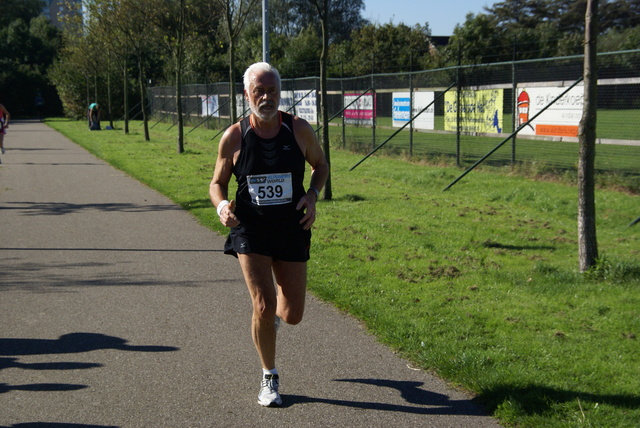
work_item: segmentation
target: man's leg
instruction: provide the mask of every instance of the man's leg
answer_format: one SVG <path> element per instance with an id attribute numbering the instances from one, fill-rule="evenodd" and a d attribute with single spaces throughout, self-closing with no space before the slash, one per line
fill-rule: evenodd
<path id="1" fill-rule="evenodd" d="M 272 267 L 273 261 L 271 257 L 251 253 L 247 254 L 237 254 L 253 304 L 252 327 L 252 337 L 263 368 L 270 370 L 275 368 L 276 341 L 275 318 L 277 303 L 277 298 L 272 275 Z"/>
<path id="2" fill-rule="evenodd" d="M 307 269 L 306 262 L 297 262 L 275 261 L 273 265 L 273 270 L 278 287 L 277 304 L 277 309 L 276 314 L 286 323 L 295 325 L 301 322 L 304 313 L 306 289 Z"/>

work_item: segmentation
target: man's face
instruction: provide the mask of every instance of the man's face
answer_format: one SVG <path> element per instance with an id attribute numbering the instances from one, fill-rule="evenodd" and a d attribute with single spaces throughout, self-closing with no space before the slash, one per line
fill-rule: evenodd
<path id="1" fill-rule="evenodd" d="M 249 91 L 245 90 L 245 96 L 247 97 L 252 113 L 262 120 L 267 121 L 271 119 L 277 114 L 280 100 L 280 93 L 276 76 L 270 72 L 255 72 L 250 79 Z"/>

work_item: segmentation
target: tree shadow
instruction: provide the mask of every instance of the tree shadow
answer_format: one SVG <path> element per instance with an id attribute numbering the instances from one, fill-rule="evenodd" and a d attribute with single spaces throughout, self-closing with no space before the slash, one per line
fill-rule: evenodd
<path id="1" fill-rule="evenodd" d="M 76 204 L 64 202 L 7 202 L 0 206 L 0 211 L 5 210 L 21 210 L 23 215 L 31 216 L 50 215 L 62 215 L 87 211 L 119 212 L 138 213 L 162 211 L 182 211 L 182 208 L 173 204 L 152 204 L 146 205 L 127 203 L 105 203 L 83 204 Z"/>
<path id="2" fill-rule="evenodd" d="M 0 426 L 0 428 L 119 428 L 116 426 L 112 426 L 88 424 L 61 423 L 43 422 L 33 422 L 31 423 L 19 423 L 8 426 Z"/>
<path id="3" fill-rule="evenodd" d="M 346 382 L 357 383 L 385 388 L 391 388 L 397 390 L 405 401 L 407 405 L 383 403 L 372 400 L 364 400 L 360 401 L 310 397 L 299 395 L 283 395 L 283 407 L 289 407 L 297 404 L 318 403 L 361 409 L 424 415 L 454 415 L 487 416 L 482 408 L 469 399 L 457 400 L 451 400 L 448 396 L 422 389 L 423 382 L 401 381 L 378 379 L 336 379 L 335 382 Z M 372 393 L 372 397 L 381 395 Z"/>
<path id="4" fill-rule="evenodd" d="M 180 350 L 179 348 L 167 346 L 138 346 L 128 345 L 126 339 L 95 333 L 71 333 L 61 336 L 56 340 L 44 339 L 0 338 L 0 355 L 7 356 L 19 356 L 67 354 L 87 352 L 97 350 L 112 349 L 124 351 L 147 352 L 167 352 Z M 66 370 L 89 369 L 103 366 L 102 364 L 94 363 L 65 362 L 49 363 L 21 363 L 15 358 L 0 358 L 0 370 L 6 368 L 17 368 L 29 370 Z M 85 385 L 52 383 L 45 383 L 18 385 L 11 385 L 0 382 L 0 394 L 12 391 L 24 391 L 57 392 L 72 391 L 89 388 Z"/>
<path id="5" fill-rule="evenodd" d="M 554 404 L 580 401 L 604 404 L 622 408 L 635 409 L 640 408 L 640 395 L 622 394 L 599 394 L 559 389 L 538 385 L 532 385 L 521 387 L 516 387 L 508 385 L 500 385 L 478 394 L 477 400 L 482 403 L 493 413 L 505 400 L 515 403 L 521 411 L 528 415 L 540 415 L 552 410 L 551 408 Z"/>
<path id="6" fill-rule="evenodd" d="M 121 338 L 95 333 L 70 333 L 53 340 L 49 339 L 0 338 L 0 355 L 6 356 L 27 355 L 62 354 L 87 352 L 97 350 L 112 349 L 124 351 L 149 352 L 168 352 L 180 350 L 179 348 L 168 346 L 136 346 L 128 345 L 126 340 Z"/>
<path id="7" fill-rule="evenodd" d="M 86 385 L 69 384 L 49 383 L 32 384 L 22 385 L 11 385 L 0 383 L 0 394 L 5 393 L 12 391 L 25 391 L 48 392 L 57 392 L 74 391 L 87 388 Z"/>
<path id="8" fill-rule="evenodd" d="M 27 363 L 20 363 L 17 358 L 0 358 L 0 370 L 11 368 L 16 368 L 26 370 L 74 370 L 95 368 L 104 366 L 102 364 L 94 363 L 63 362 Z"/>
<path id="9" fill-rule="evenodd" d="M 493 248 L 511 250 L 525 251 L 526 250 L 544 250 L 553 251 L 557 249 L 555 246 L 545 245 L 515 245 L 503 244 L 490 240 L 488 240 L 481 244 L 484 248 Z"/>

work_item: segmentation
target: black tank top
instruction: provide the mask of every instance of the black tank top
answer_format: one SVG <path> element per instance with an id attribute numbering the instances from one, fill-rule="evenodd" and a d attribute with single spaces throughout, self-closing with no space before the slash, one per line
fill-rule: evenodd
<path id="1" fill-rule="evenodd" d="M 249 116 L 241 121 L 242 142 L 239 156 L 233 168 L 238 186 L 236 197 L 236 208 L 235 213 L 241 223 L 239 228 L 259 233 L 277 233 L 294 228 L 301 228 L 299 221 L 304 215 L 303 210 L 297 211 L 296 207 L 300 199 L 305 193 L 303 181 L 306 167 L 305 159 L 295 138 L 293 131 L 293 116 L 279 111 L 281 123 L 280 131 L 276 137 L 271 139 L 263 139 L 256 134 L 251 126 Z"/>

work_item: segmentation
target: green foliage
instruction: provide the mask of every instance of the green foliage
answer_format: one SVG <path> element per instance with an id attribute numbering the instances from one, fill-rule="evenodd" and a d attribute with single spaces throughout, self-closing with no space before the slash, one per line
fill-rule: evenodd
<path id="1" fill-rule="evenodd" d="M 50 24 L 44 16 L 39 16 L 44 2 L 31 0 L 9 1 L 3 2 L 0 14 L 0 93 L 3 97 L 0 101 L 6 106 L 14 117 L 36 115 L 34 99 L 39 91 L 46 100 L 45 110 L 50 113 L 58 113 L 60 107 L 55 91 L 48 82 L 47 71 L 53 62 L 60 44 L 60 35 L 57 29 Z"/>
<path id="2" fill-rule="evenodd" d="M 578 274 L 576 229 L 577 191 L 574 186 L 478 171 L 447 192 L 440 191 L 462 171 L 453 167 L 439 168 L 374 156 L 352 173 L 347 170 L 361 157 L 339 150 L 332 150 L 333 201 L 320 201 L 309 269 L 309 285 L 313 293 L 360 318 L 379 339 L 422 368 L 431 370 L 476 394 L 478 401 L 504 425 L 527 427 L 604 426 L 635 427 L 640 417 L 638 338 L 640 331 L 640 229 L 627 226 L 637 215 L 637 197 L 606 189 L 597 191 L 599 248 L 604 257 L 588 274 Z M 197 216 L 201 223 L 225 234 L 206 193 L 216 157 L 216 143 L 209 140 L 214 132 L 199 128 L 188 135 L 185 154 L 174 154 L 173 135 L 159 126 L 152 130 L 152 142 L 143 141 L 139 131 L 125 137 L 116 132 L 88 132 L 84 123 L 52 122 L 53 126 L 96 154 L 160 191 Z"/>
<path id="3" fill-rule="evenodd" d="M 573 1 L 563 0 L 544 0 L 540 1 L 506 0 L 487 8 L 485 14 L 468 14 L 465 23 L 454 30 L 454 34 L 445 51 L 447 61 L 451 64 L 457 64 L 458 52 L 464 64 L 486 63 L 512 60 L 515 48 L 516 59 L 534 59 L 583 54 L 583 47 L 586 0 Z M 601 3 L 599 25 L 600 34 L 604 37 L 604 51 L 613 51 L 638 48 L 638 43 L 633 44 L 633 37 L 640 15 L 638 1 L 615 0 Z M 616 37 L 615 33 L 621 31 L 631 34 L 631 43 L 627 37 Z"/>
<path id="4" fill-rule="evenodd" d="M 274 61 L 274 65 L 277 67 L 281 74 L 292 78 L 314 76 L 319 76 L 319 68 L 318 53 L 322 47 L 322 42 L 316 31 L 310 26 L 298 34 L 298 35 L 287 40 L 286 44 L 280 48 L 282 55 L 279 60 Z"/>
<path id="5" fill-rule="evenodd" d="M 352 33 L 350 40 L 339 45 L 331 47 L 331 61 L 336 69 L 340 65 L 340 72 L 348 76 L 366 75 L 373 72 L 378 73 L 396 72 L 401 70 L 420 69 L 428 68 L 433 60 L 430 47 L 430 31 L 428 25 L 417 25 L 412 27 L 402 24 L 395 25 L 391 23 L 380 25 L 369 24 Z"/>

